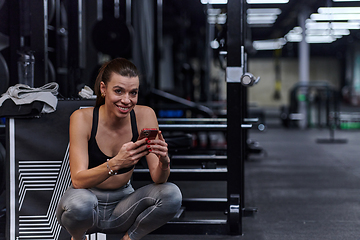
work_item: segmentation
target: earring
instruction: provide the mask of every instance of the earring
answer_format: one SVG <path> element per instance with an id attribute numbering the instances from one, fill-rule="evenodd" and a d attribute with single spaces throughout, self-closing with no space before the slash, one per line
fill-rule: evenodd
<path id="1" fill-rule="evenodd" d="M 102 91 L 101 96 L 103 98 L 105 98 L 105 95 Z"/>

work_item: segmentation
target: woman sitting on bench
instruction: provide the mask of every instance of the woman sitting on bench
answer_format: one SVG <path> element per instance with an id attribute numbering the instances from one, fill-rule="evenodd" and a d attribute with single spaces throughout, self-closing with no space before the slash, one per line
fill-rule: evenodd
<path id="1" fill-rule="evenodd" d="M 138 140 L 139 133 L 138 129 L 149 128 L 159 128 L 155 113 L 150 107 L 137 105 L 139 88 L 139 75 L 135 65 L 126 59 L 118 58 L 102 65 L 95 83 L 95 92 L 97 96 L 95 107 L 80 109 L 74 112 L 70 118 L 70 143 L 69 158 L 72 184 L 64 194 L 57 208 L 57 218 L 59 222 L 70 234 L 73 240 L 82 240 L 86 239 L 85 235 L 96 232 L 123 234 L 122 240 L 128 239 L 137 240 L 171 220 L 179 209 L 181 205 L 182 197 L 179 188 L 174 184 L 167 182 L 170 172 L 170 162 L 167 145 L 160 131 L 154 141 L 146 138 Z M 151 177 L 154 183 L 134 190 L 130 182 L 134 167 L 142 157 L 146 157 Z"/>

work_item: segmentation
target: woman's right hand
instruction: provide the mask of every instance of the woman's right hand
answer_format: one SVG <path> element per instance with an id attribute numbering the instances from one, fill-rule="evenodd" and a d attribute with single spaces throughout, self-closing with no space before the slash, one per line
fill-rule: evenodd
<path id="1" fill-rule="evenodd" d="M 123 168 L 126 168 L 131 167 L 137 163 L 143 156 L 146 156 L 149 152 L 146 143 L 148 138 L 144 138 L 135 142 L 130 142 L 123 144 L 117 155 L 113 158 L 109 160 L 110 168 L 115 170 L 119 170 Z"/>

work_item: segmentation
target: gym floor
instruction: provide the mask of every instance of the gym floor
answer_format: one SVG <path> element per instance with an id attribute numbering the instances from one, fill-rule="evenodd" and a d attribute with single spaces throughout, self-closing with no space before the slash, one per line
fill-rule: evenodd
<path id="1" fill-rule="evenodd" d="M 258 207 L 258 212 L 252 217 L 243 217 L 243 236 L 189 235 L 148 235 L 144 240 L 185 239 L 189 240 L 208 239 L 279 240 L 297 240 L 312 239 L 320 240 L 359 239 L 360 231 L 360 163 L 359 152 L 360 131 L 336 130 L 334 139 L 345 139 L 348 143 L 317 143 L 317 139 L 330 139 L 329 130 L 323 129 L 311 129 L 307 130 L 276 128 L 269 128 L 266 132 L 260 132 L 251 130 L 250 135 L 251 139 L 259 142 L 267 154 L 250 156 L 249 160 L 245 163 L 245 207 Z M 215 195 L 224 190 L 227 186 L 219 184 L 212 187 L 216 192 L 209 190 Z M 182 186 L 184 193 L 191 194 L 190 184 Z M 209 185 L 200 188 L 209 189 Z"/>
<path id="2" fill-rule="evenodd" d="M 161 240 L 170 239 L 175 240 L 220 239 L 265 240 L 312 240 L 320 240 L 359 239 L 360 231 L 360 168 L 359 150 L 360 131 L 336 130 L 335 139 L 346 139 L 348 143 L 316 143 L 317 138 L 326 139 L 330 137 L 329 131 L 325 129 L 311 129 L 307 130 L 276 128 L 269 127 L 266 131 L 262 132 L 251 130 L 249 134 L 251 139 L 259 142 L 266 153 L 258 155 L 251 155 L 245 165 L 245 207 L 258 207 L 258 212 L 252 217 L 243 217 L 243 236 L 205 235 L 159 235 L 151 234 L 145 237 L 144 240 Z M 198 194 L 208 197 L 226 197 L 226 183 L 216 182 L 211 186 L 207 183 L 182 182 L 178 183 L 186 197 L 193 197 L 193 195 Z"/>

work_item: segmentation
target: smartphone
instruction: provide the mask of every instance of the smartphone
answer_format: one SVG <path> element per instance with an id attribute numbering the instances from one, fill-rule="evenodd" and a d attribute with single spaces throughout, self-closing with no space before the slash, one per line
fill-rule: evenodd
<path id="1" fill-rule="evenodd" d="M 142 129 L 140 134 L 138 140 L 145 138 L 148 138 L 150 140 L 154 140 L 158 134 L 158 132 L 159 130 L 155 128 L 146 128 Z"/>

